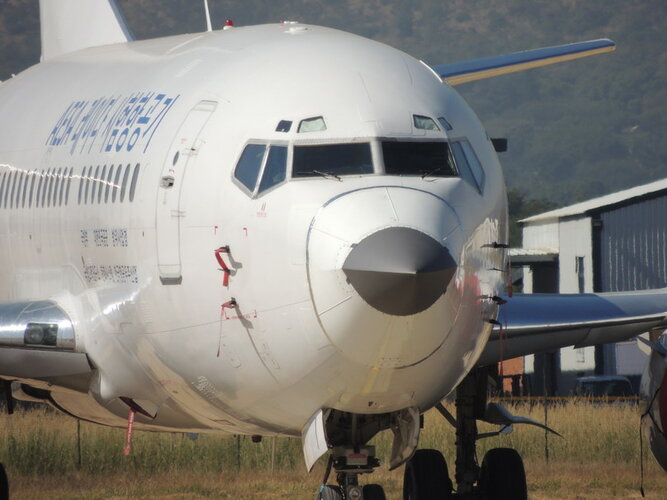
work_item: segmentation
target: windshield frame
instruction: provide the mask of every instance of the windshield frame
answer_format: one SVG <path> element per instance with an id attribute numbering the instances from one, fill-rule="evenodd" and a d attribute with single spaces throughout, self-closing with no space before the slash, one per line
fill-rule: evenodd
<path id="1" fill-rule="evenodd" d="M 291 142 L 288 168 L 290 181 L 295 180 L 299 181 L 326 178 L 331 178 L 335 180 L 339 180 L 364 176 L 378 175 L 382 173 L 379 169 L 379 165 L 381 165 L 381 157 L 378 156 L 378 149 L 377 138 L 373 137 L 360 137 L 356 138 L 341 138 L 321 140 L 296 140 Z M 355 144 L 369 144 L 370 158 L 372 170 L 369 172 L 358 173 L 360 172 L 350 173 L 328 172 L 324 169 L 320 172 L 314 169 L 315 175 L 294 175 L 294 170 L 295 148 L 302 147 L 332 146 L 339 145 L 352 145 Z"/>
<path id="2" fill-rule="evenodd" d="M 461 178 L 461 174 L 452 150 L 450 144 L 452 141 L 446 137 L 421 137 L 417 138 L 413 137 L 378 137 L 377 139 L 383 175 L 403 177 L 420 177 L 423 179 L 428 178 L 429 180 L 440 179 L 444 179 Z M 441 143 L 446 146 L 448 157 L 448 161 L 453 170 L 453 174 L 443 175 L 435 175 L 434 171 L 418 173 L 391 173 L 387 172 L 387 168 L 385 159 L 383 143 Z"/>

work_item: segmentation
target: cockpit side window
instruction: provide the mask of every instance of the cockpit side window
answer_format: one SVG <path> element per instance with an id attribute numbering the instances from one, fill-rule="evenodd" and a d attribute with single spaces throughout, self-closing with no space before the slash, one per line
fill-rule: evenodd
<path id="1" fill-rule="evenodd" d="M 453 130 L 453 128 L 451 124 L 443 117 L 439 117 L 438 120 L 441 125 L 444 129 L 444 130 L 449 131 Z"/>
<path id="2" fill-rule="evenodd" d="M 248 144 L 245 148 L 235 168 L 234 175 L 249 191 L 254 192 L 257 181 L 261 168 L 266 149 L 266 145 L 260 144 Z"/>
<path id="3" fill-rule="evenodd" d="M 438 131 L 440 130 L 438 126 L 435 121 L 431 118 L 426 116 L 418 115 L 413 115 L 413 120 L 415 128 L 421 130 Z"/>
<path id="4" fill-rule="evenodd" d="M 285 146 L 277 146 L 273 145 L 270 148 L 258 190 L 258 194 L 282 182 L 286 179 L 286 170 L 287 154 L 288 148 Z"/>
<path id="5" fill-rule="evenodd" d="M 382 141 L 382 150 L 384 159 L 385 173 L 389 175 L 412 175 L 445 177 L 458 175 L 449 147 L 447 142 Z"/>
<path id="6" fill-rule="evenodd" d="M 302 120 L 301 121 L 298 128 L 298 133 L 302 133 L 322 131 L 328 130 L 323 117 L 319 116 Z"/>
<path id="7" fill-rule="evenodd" d="M 465 141 L 454 142 L 450 144 L 458 167 L 462 177 L 482 194 L 485 181 L 485 173 L 473 149 L 469 142 Z"/>
<path id="8" fill-rule="evenodd" d="M 346 143 L 342 144 L 308 145 L 294 145 L 293 160 L 293 177 L 301 177 L 353 175 L 370 174 L 374 172 L 370 143 Z"/>

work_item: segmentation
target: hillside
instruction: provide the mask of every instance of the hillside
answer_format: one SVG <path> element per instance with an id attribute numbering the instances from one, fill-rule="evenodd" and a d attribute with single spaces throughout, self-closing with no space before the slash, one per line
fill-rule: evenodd
<path id="1" fill-rule="evenodd" d="M 664 104 L 667 100 L 667 3 L 663 0 L 534 0 L 528 3 L 517 0 L 418 0 L 408 3 L 397 0 L 289 0 L 279 3 L 267 0 L 210 0 L 214 26 L 220 27 L 228 16 L 240 26 L 288 19 L 340 28 L 387 43 L 426 61 L 435 64 L 601 37 L 613 38 L 619 46 L 615 53 L 553 67 L 507 76 L 457 87 L 487 125 L 490 135 L 509 137 L 511 149 L 501 157 L 509 186 L 527 193 L 533 198 L 547 198 L 561 205 L 647 182 L 667 176 L 667 121 Z M 39 28 L 37 0 L 3 0 L 0 6 L 0 79 L 7 78 L 39 60 Z M 119 0 L 138 39 L 201 30 L 204 24 L 202 3 L 189 0 Z"/>

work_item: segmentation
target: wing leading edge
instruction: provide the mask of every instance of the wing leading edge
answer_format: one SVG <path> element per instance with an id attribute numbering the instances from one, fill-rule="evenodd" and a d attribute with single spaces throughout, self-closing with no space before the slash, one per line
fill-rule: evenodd
<path id="1" fill-rule="evenodd" d="M 474 81 L 480 80 L 572 60 L 608 52 L 614 51 L 616 46 L 614 42 L 608 39 L 599 39 L 551 47 L 535 49 L 509 54 L 435 66 L 433 68 L 443 81 L 453 86 Z"/>
<path id="2" fill-rule="evenodd" d="M 519 294 L 507 299 L 507 303 L 501 306 L 498 322 L 478 363 L 481 366 L 516 357 L 570 346 L 581 347 L 626 340 L 642 333 L 667 327 L 667 289 L 639 292 L 625 292 L 598 294 Z"/>

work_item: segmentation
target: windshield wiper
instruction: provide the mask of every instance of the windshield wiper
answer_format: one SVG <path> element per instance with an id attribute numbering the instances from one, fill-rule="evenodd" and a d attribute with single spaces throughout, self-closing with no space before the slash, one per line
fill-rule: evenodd
<path id="1" fill-rule="evenodd" d="M 311 173 L 322 176 L 323 177 L 328 179 L 335 180 L 333 179 L 340 181 L 341 183 L 343 179 L 339 176 L 333 173 L 320 171 L 318 170 L 313 170 L 309 172 L 306 173 Z"/>
<path id="2" fill-rule="evenodd" d="M 440 171 L 443 171 L 443 168 L 439 167 L 438 168 L 428 171 L 423 171 L 421 178 L 424 179 L 424 178 L 432 175 Z"/>

